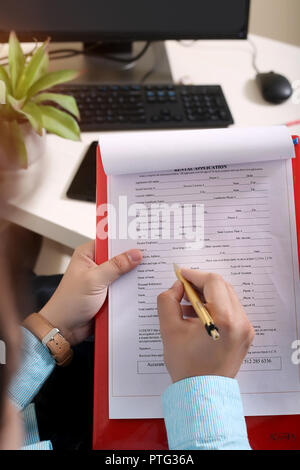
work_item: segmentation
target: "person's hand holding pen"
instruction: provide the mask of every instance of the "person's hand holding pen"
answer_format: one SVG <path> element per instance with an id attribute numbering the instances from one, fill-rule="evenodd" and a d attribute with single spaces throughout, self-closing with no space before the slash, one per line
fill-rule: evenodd
<path id="1" fill-rule="evenodd" d="M 164 347 L 164 355 L 166 366 L 173 382 L 177 382 L 190 377 L 205 375 L 216 375 L 234 378 L 239 370 L 245 356 L 253 340 L 254 330 L 245 313 L 232 286 L 225 282 L 223 278 L 216 274 L 182 268 L 180 271 L 184 278 L 194 286 L 218 328 L 221 337 L 214 342 L 205 329 L 201 320 L 192 314 L 193 308 L 189 306 L 184 306 L 180 304 L 184 296 L 184 287 L 180 281 L 176 281 L 172 287 L 158 296 L 158 309 L 162 339 Z"/>

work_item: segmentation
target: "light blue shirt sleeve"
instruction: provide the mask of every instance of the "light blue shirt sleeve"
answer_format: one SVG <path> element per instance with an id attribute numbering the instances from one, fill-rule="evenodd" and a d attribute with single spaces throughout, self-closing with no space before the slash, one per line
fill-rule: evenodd
<path id="1" fill-rule="evenodd" d="M 50 441 L 40 441 L 37 421 L 35 411 L 35 406 L 31 402 L 49 376 L 52 372 L 55 366 L 55 362 L 48 350 L 33 334 L 26 329 L 22 328 L 23 339 L 21 355 L 21 363 L 18 370 L 13 379 L 9 389 L 9 396 L 14 404 L 23 414 L 25 437 L 24 445 L 21 450 L 52 450 L 52 445 Z"/>
<path id="2" fill-rule="evenodd" d="M 221 449 L 226 450 L 250 450 L 239 386 L 235 379 L 217 376 L 200 376 L 186 379 L 173 384 L 163 393 L 162 398 L 163 411 L 170 449 L 201 450 Z"/>
<path id="3" fill-rule="evenodd" d="M 40 441 L 40 438 L 38 429 L 38 425 L 35 411 L 35 407 L 33 403 L 27 406 L 23 411 L 24 429 L 25 439 L 24 444 L 21 450 L 53 450 L 53 447 L 51 441 Z"/>
<path id="4" fill-rule="evenodd" d="M 21 358 L 21 363 L 19 368 L 13 379 L 9 389 L 9 396 L 17 408 L 23 410 L 33 399 L 52 372 L 55 366 L 55 362 L 48 350 L 33 334 L 26 329 L 22 327 L 23 339 Z"/>
<path id="5" fill-rule="evenodd" d="M 36 443 L 27 445 L 28 446 L 24 446 L 19 450 L 53 450 L 53 447 L 50 441 L 41 441 Z"/>

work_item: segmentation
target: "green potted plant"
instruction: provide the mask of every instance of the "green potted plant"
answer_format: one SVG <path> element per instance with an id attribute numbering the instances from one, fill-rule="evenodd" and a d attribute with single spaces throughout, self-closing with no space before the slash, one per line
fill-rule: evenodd
<path id="1" fill-rule="evenodd" d="M 0 79 L 2 87 L 5 91 L 4 99 L 0 105 L 0 169 L 10 169 L 27 168 L 31 161 L 35 160 L 37 154 L 42 153 L 46 131 L 67 139 L 80 140 L 80 131 L 76 118 L 79 119 L 79 113 L 75 99 L 71 96 L 54 93 L 48 90 L 54 86 L 72 80 L 78 76 L 78 71 L 64 70 L 53 72 L 48 72 L 49 62 L 48 50 L 50 39 L 47 40 L 30 55 L 25 55 L 15 33 L 11 32 L 9 39 L 8 66 L 0 66 Z"/>

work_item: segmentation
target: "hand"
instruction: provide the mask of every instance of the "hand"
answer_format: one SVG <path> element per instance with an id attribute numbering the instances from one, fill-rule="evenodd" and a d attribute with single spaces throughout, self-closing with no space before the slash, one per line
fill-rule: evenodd
<path id="1" fill-rule="evenodd" d="M 207 375 L 216 375 L 234 378 L 239 370 L 243 360 L 254 338 L 254 331 L 232 287 L 220 275 L 188 269 L 181 269 L 181 273 L 198 290 L 220 333 L 220 339 L 215 341 L 209 336 L 201 320 L 197 317 L 182 317 L 187 313 L 180 304 L 184 294 L 183 284 L 178 281 L 167 291 L 158 296 L 158 309 L 162 339 L 164 347 L 165 362 L 173 383 L 189 377 Z"/>
<path id="2" fill-rule="evenodd" d="M 95 262 L 95 242 L 90 242 L 76 249 L 74 253 L 69 266 L 62 280 L 54 294 L 49 301 L 40 312 L 53 326 L 59 329 L 64 337 L 73 345 L 81 342 L 91 334 L 92 328 L 92 320 L 104 303 L 107 293 L 108 286 L 122 275 L 132 270 L 139 264 L 142 259 L 142 254 L 139 250 L 134 249 L 119 255 L 99 266 Z"/>

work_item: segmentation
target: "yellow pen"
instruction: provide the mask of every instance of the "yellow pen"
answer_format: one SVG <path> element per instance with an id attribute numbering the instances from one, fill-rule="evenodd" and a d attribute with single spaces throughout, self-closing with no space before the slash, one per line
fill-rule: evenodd
<path id="1" fill-rule="evenodd" d="M 218 329 L 214 323 L 213 320 L 208 311 L 202 303 L 194 289 L 190 283 L 190 282 L 185 279 L 181 273 L 180 268 L 177 264 L 174 263 L 174 267 L 175 273 L 179 281 L 181 281 L 184 287 L 186 294 L 194 309 L 196 313 L 203 323 L 208 333 L 214 340 L 219 340 L 220 336 Z"/>

